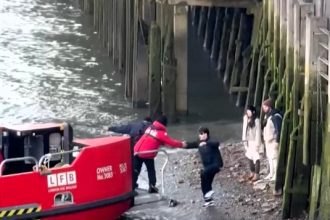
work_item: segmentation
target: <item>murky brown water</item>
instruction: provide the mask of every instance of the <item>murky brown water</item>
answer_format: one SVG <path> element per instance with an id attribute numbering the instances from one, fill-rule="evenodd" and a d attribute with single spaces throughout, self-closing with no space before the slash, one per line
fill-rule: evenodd
<path id="1" fill-rule="evenodd" d="M 39 121 L 67 121 L 73 124 L 76 136 L 88 136 L 100 133 L 100 128 L 104 125 L 124 122 L 142 117 L 144 110 L 131 109 L 129 102 L 124 99 L 122 76 L 112 71 L 110 59 L 106 54 L 106 50 L 101 47 L 96 33 L 93 33 L 91 21 L 88 17 L 82 16 L 76 0 L 0 0 L 0 7 L 0 104 L 0 123 L 17 123 Z"/>

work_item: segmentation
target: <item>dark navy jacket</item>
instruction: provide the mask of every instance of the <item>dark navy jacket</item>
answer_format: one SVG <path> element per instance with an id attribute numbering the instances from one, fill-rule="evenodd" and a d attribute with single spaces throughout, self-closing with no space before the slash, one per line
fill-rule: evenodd
<path id="1" fill-rule="evenodd" d="M 268 117 L 271 117 L 271 119 L 274 125 L 276 136 L 276 142 L 279 143 L 280 139 L 281 132 L 282 120 L 282 114 L 278 111 L 276 109 L 272 109 L 271 112 L 270 112 Z"/>
<path id="2" fill-rule="evenodd" d="M 108 130 L 114 132 L 123 134 L 127 134 L 131 136 L 134 145 L 144 133 L 147 127 L 149 127 L 151 124 L 152 123 L 144 120 L 143 121 L 135 122 L 124 125 L 118 126 L 109 127 Z"/>
<path id="3" fill-rule="evenodd" d="M 198 148 L 198 149 L 201 159 L 205 171 L 209 169 L 216 169 L 219 171 L 220 169 L 223 165 L 222 157 L 219 148 L 219 142 L 215 141 L 208 140 L 204 141 L 199 141 L 187 143 L 187 147 L 185 148 Z M 206 142 L 206 145 L 202 146 L 198 145 L 202 142 Z"/>

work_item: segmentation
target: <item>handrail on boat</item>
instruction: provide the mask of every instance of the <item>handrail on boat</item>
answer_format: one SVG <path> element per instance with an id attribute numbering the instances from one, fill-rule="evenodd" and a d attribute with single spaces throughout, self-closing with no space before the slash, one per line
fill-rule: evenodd
<path id="1" fill-rule="evenodd" d="M 161 169 L 161 186 L 162 196 L 165 196 L 165 192 L 164 179 L 164 172 L 169 160 L 169 154 L 163 149 L 160 149 L 156 150 L 151 150 L 138 152 L 134 153 L 134 156 L 137 155 L 153 153 L 157 153 L 159 152 L 164 154 L 165 156 L 165 161 Z"/>
<path id="2" fill-rule="evenodd" d="M 74 149 L 72 150 L 59 152 L 57 153 L 48 153 L 42 156 L 40 159 L 38 164 L 40 168 L 42 165 L 43 164 L 48 164 L 48 169 L 49 167 L 49 162 L 50 162 L 52 157 L 54 156 L 68 154 L 76 152 L 80 152 L 82 150 L 80 149 Z"/>
<path id="3" fill-rule="evenodd" d="M 20 157 L 7 159 L 3 160 L 0 164 L 0 176 L 2 176 L 2 174 L 3 168 L 6 163 L 11 162 L 23 161 L 28 160 L 32 161 L 37 165 L 35 165 L 38 170 L 39 165 L 38 167 L 38 162 L 36 158 L 31 156 L 26 156 L 24 157 Z"/>

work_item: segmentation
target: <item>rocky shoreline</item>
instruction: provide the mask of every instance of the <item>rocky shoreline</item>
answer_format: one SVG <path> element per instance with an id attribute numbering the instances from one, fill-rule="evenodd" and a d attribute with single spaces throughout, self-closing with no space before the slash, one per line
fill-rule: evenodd
<path id="1" fill-rule="evenodd" d="M 189 150 L 182 149 L 176 150 L 167 149 L 170 160 L 165 173 L 165 192 L 168 199 L 173 199 L 179 203 L 174 207 L 169 207 L 168 200 L 137 206 L 125 214 L 125 219 L 199 219 L 203 220 L 212 219 L 236 220 L 277 219 L 281 219 L 281 209 L 282 197 L 273 197 L 272 192 L 273 187 L 272 182 L 260 181 L 256 184 L 245 180 L 249 170 L 247 161 L 244 154 L 244 148 L 239 139 L 240 127 L 239 123 L 229 123 L 224 132 L 215 132 L 214 137 L 220 140 L 228 140 L 222 143 L 220 147 L 224 162 L 224 167 L 216 176 L 213 183 L 215 206 L 206 208 L 202 207 L 203 203 L 200 187 L 200 179 L 199 174 L 201 166 L 199 156 L 197 150 L 193 149 Z M 193 138 L 196 132 L 196 126 L 190 126 L 183 129 L 177 127 L 169 129 L 169 132 L 176 130 L 175 137 L 179 138 L 186 137 L 189 139 Z M 163 156 L 159 155 L 156 160 L 158 182 L 160 182 L 160 168 L 164 160 Z M 266 163 L 266 158 L 261 159 L 261 178 L 265 177 L 267 172 Z M 207 124 L 211 131 L 217 127 L 217 123 Z M 146 175 L 146 171 L 143 171 L 141 179 L 147 180 Z"/>

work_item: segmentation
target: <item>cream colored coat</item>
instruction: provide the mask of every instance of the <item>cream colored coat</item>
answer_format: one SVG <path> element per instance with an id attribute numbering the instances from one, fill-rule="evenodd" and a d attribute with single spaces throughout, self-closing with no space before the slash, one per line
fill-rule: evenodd
<path id="1" fill-rule="evenodd" d="M 260 159 L 260 153 L 262 152 L 261 141 L 261 126 L 259 118 L 255 119 L 255 126 L 252 128 L 248 127 L 248 117 L 244 114 L 243 121 L 242 140 L 245 141 L 246 157 L 251 160 L 255 162 Z"/>
<path id="2" fill-rule="evenodd" d="M 263 130 L 263 138 L 265 143 L 266 151 L 267 158 L 272 159 L 277 159 L 278 157 L 279 151 L 279 147 L 277 142 L 276 141 L 276 134 L 274 124 L 272 120 L 271 119 L 272 115 L 271 117 L 268 117 L 266 125 Z"/>

